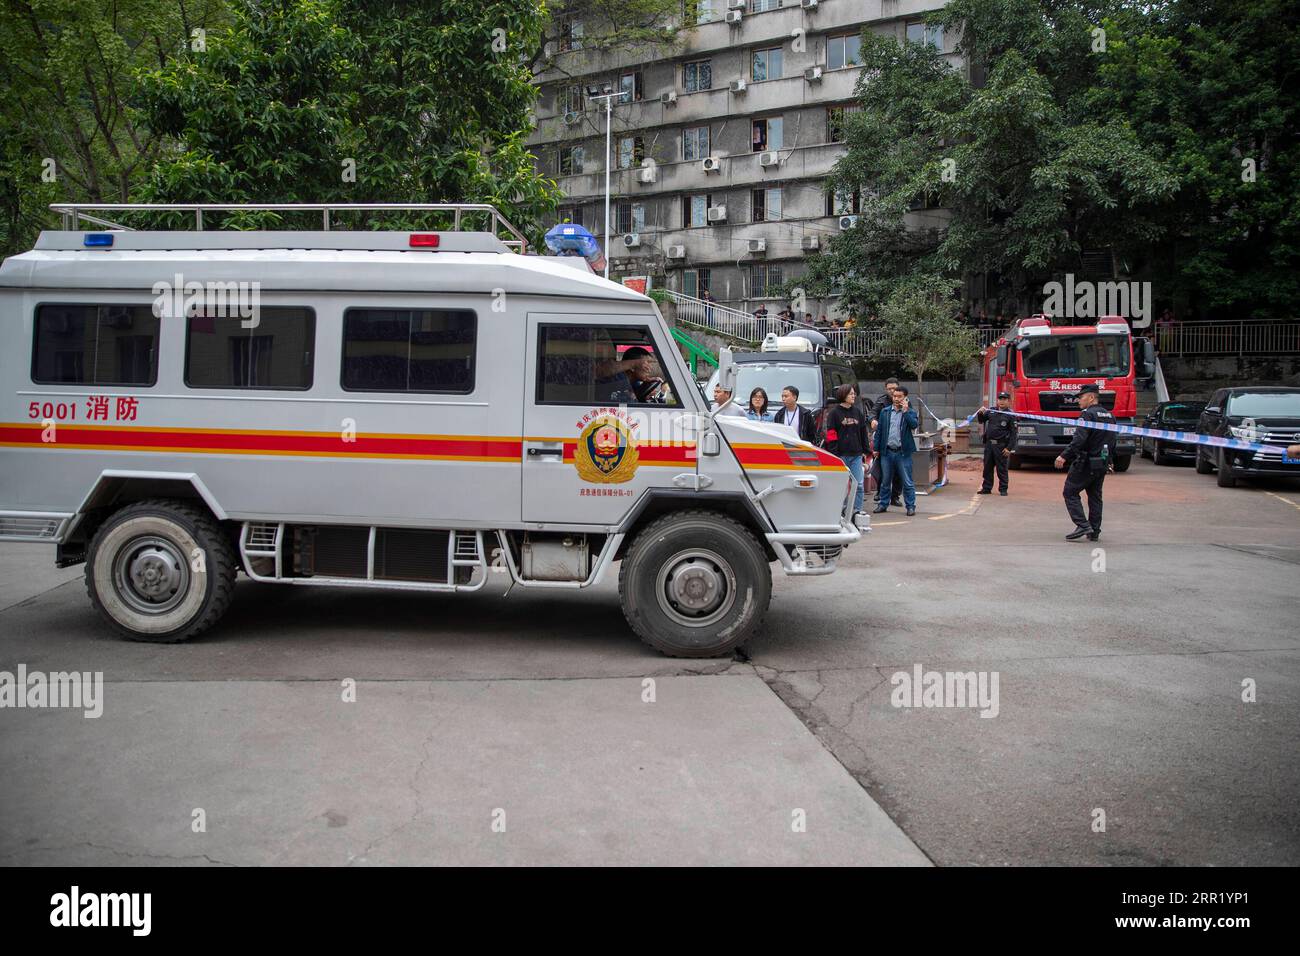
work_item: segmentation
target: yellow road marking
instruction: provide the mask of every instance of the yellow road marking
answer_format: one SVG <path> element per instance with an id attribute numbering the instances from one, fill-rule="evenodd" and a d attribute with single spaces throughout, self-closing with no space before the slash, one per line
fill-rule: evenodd
<path id="1" fill-rule="evenodd" d="M 1265 492 L 1270 496 L 1275 498 L 1278 500 L 1290 505 L 1300 511 L 1300 504 L 1297 503 L 1287 498 L 1272 492 Z"/>
<path id="2" fill-rule="evenodd" d="M 977 491 L 972 497 L 969 504 L 964 508 L 957 512 L 947 514 L 928 516 L 928 520 L 941 520 L 960 515 L 966 515 L 973 514 L 977 511 L 980 504 L 980 497 Z"/>

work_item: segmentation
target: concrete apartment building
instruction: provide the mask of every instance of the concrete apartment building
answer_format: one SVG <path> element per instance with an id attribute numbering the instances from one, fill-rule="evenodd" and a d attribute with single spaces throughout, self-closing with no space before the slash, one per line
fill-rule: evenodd
<path id="1" fill-rule="evenodd" d="M 822 190 L 829 171 L 844 152 L 837 122 L 851 108 L 861 68 L 856 63 L 862 29 L 915 42 L 930 42 L 952 55 L 955 39 L 923 24 L 924 14 L 943 5 L 937 0 L 699 0 L 698 24 L 678 32 L 679 43 L 666 59 L 644 62 L 629 56 L 582 50 L 583 23 L 565 23 L 555 68 L 541 76 L 537 121 L 530 143 L 543 173 L 556 179 L 565 197 L 560 216 L 582 224 L 603 241 L 605 181 L 605 102 L 588 99 L 589 86 L 627 92 L 612 108 L 610 277 L 652 276 L 654 286 L 698 297 L 707 288 L 718 301 L 748 311 L 775 300 L 771 289 L 804 271 L 806 261 L 852 221 L 853 205 L 830 200 Z M 908 218 L 915 227 L 939 224 L 944 212 L 917 208 Z M 834 302 L 809 302 L 808 311 L 834 313 Z"/>

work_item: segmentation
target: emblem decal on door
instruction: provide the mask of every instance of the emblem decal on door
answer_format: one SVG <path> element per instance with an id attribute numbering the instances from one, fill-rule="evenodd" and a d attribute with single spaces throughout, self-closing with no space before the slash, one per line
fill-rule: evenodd
<path id="1" fill-rule="evenodd" d="M 574 462 L 580 477 L 586 481 L 604 483 L 622 483 L 630 480 L 635 474 L 639 456 L 634 437 L 626 423 L 611 415 L 604 415 L 594 419 L 582 430 L 576 444 Z"/>

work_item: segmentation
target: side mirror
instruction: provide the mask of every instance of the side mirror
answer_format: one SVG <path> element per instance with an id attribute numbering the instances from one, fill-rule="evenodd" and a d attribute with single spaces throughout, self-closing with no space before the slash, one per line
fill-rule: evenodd
<path id="1" fill-rule="evenodd" d="M 723 387 L 734 395 L 737 375 L 737 369 L 735 365 L 731 348 L 724 347 L 719 350 L 718 373 L 718 381 Z"/>
<path id="2" fill-rule="evenodd" d="M 1155 374 L 1155 353 L 1154 344 L 1147 338 L 1134 338 L 1135 352 L 1140 354 L 1138 374 L 1139 378 L 1152 378 Z"/>
<path id="3" fill-rule="evenodd" d="M 998 376 L 1005 374 L 1008 364 L 1008 346 L 1004 345 L 997 348 L 996 359 L 996 373 Z"/>

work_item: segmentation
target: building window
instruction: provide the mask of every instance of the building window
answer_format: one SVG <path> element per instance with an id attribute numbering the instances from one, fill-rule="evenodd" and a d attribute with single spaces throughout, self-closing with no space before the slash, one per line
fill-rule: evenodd
<path id="1" fill-rule="evenodd" d="M 827 108 L 827 131 L 826 136 L 827 142 L 838 143 L 845 141 L 845 124 L 847 117 L 860 111 L 861 107 L 857 105 L 846 105 Z"/>
<path id="2" fill-rule="evenodd" d="M 943 26 L 936 24 L 927 24 L 920 21 L 916 21 L 906 24 L 906 35 L 908 42 L 919 43 L 927 43 L 939 51 L 943 52 L 944 42 Z"/>
<path id="3" fill-rule="evenodd" d="M 849 66 L 856 66 L 861 64 L 861 57 L 860 53 L 861 41 L 860 33 L 840 36 L 835 36 L 827 38 L 827 57 L 826 64 L 828 69 L 839 69 Z"/>
<path id="4" fill-rule="evenodd" d="M 568 85 L 557 88 L 556 112 L 561 115 L 580 112 L 584 109 L 583 91 L 579 85 Z"/>
<path id="5" fill-rule="evenodd" d="M 700 160 L 710 155 L 710 131 L 708 126 L 683 129 L 682 150 L 682 157 L 684 161 Z"/>
<path id="6" fill-rule="evenodd" d="M 910 201 L 908 205 L 908 211 L 915 211 L 932 210 L 942 208 L 939 198 L 938 193 L 922 193 Z"/>
<path id="7" fill-rule="evenodd" d="M 772 117 L 752 121 L 752 146 L 754 153 L 769 150 L 779 150 L 783 148 L 783 120 L 779 117 Z"/>
<path id="8" fill-rule="evenodd" d="M 304 308 L 260 308 L 256 327 L 249 328 L 246 321 L 238 316 L 223 317 L 201 313 L 189 316 L 184 377 L 187 386 L 193 388 L 309 389 L 311 385 L 314 350 L 315 316 L 312 310 Z"/>
<path id="9" fill-rule="evenodd" d="M 711 290 L 711 270 L 706 268 L 685 270 L 683 274 L 683 293 L 688 296 L 701 299 L 703 293 Z"/>
<path id="10" fill-rule="evenodd" d="M 752 0 L 752 13 L 759 13 L 780 9 L 782 5 L 782 0 Z"/>
<path id="11" fill-rule="evenodd" d="M 755 50 L 752 54 L 752 60 L 751 79 L 756 82 L 771 79 L 778 79 L 782 77 L 782 47 L 776 47 L 765 49 Z"/>
<path id="12" fill-rule="evenodd" d="M 149 386 L 156 383 L 160 320 L 150 305 L 42 305 L 36 309 L 33 341 L 32 382 L 40 384 L 137 385 Z"/>
<path id="13" fill-rule="evenodd" d="M 620 74 L 618 81 L 618 90 L 623 95 L 619 101 L 623 102 L 640 101 L 643 97 L 642 71 L 636 71 Z"/>
<path id="14" fill-rule="evenodd" d="M 707 212 L 712 203 L 710 194 L 696 194 L 683 197 L 683 228 L 705 227 L 708 223 Z"/>
<path id="15" fill-rule="evenodd" d="M 784 275 L 782 267 L 778 265 L 757 264 L 750 269 L 750 298 L 777 298 L 777 289 L 784 281 Z"/>
<path id="16" fill-rule="evenodd" d="M 559 175 L 564 176 L 581 174 L 584 168 L 585 152 L 583 146 L 573 146 L 569 147 L 561 147 L 559 151 L 558 168 Z"/>
<path id="17" fill-rule="evenodd" d="M 645 158 L 643 137 L 638 136 L 619 138 L 618 143 L 618 167 L 622 169 L 629 169 L 640 164 Z"/>
<path id="18" fill-rule="evenodd" d="M 860 211 L 860 192 L 856 190 L 851 194 L 843 194 L 835 193 L 826 196 L 826 216 L 836 216 L 856 214 Z"/>
<path id="19" fill-rule="evenodd" d="M 693 19 L 696 24 L 704 24 L 720 19 L 721 15 L 719 11 L 725 4 L 725 0 L 685 0 L 683 5 L 684 11 L 684 21 L 689 22 Z"/>
<path id="20" fill-rule="evenodd" d="M 567 207 L 557 210 L 558 221 L 561 223 L 569 223 L 580 226 L 584 223 L 582 215 L 582 211 L 581 207 Z"/>
<path id="21" fill-rule="evenodd" d="M 579 51 L 582 47 L 583 25 L 580 20 L 565 20 L 560 25 L 558 45 L 559 52 Z"/>
<path id="22" fill-rule="evenodd" d="M 756 189 L 752 191 L 752 222 L 776 221 L 782 219 L 782 188 L 772 188 Z"/>
<path id="23" fill-rule="evenodd" d="M 696 92 L 712 89 L 712 71 L 711 60 L 707 59 L 685 63 L 683 69 L 683 85 L 686 92 Z"/>
<path id="24" fill-rule="evenodd" d="M 643 204 L 625 203 L 618 203 L 615 207 L 616 223 L 615 230 L 620 233 L 642 233 L 645 228 L 645 208 Z"/>
<path id="25" fill-rule="evenodd" d="M 473 391 L 476 315 L 470 310 L 419 310 L 352 308 L 344 312 L 342 387 L 350 391 L 466 393 Z"/>

